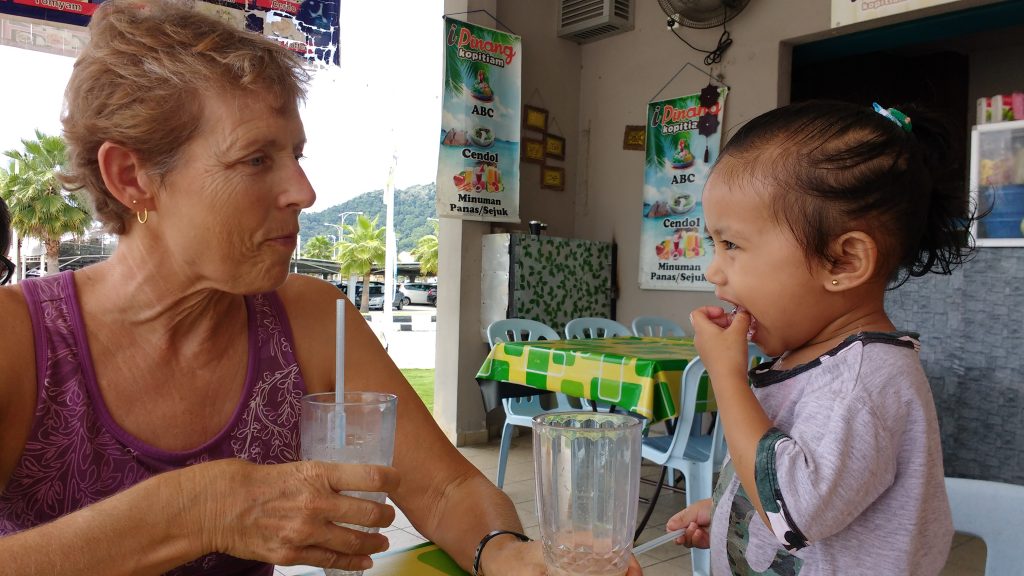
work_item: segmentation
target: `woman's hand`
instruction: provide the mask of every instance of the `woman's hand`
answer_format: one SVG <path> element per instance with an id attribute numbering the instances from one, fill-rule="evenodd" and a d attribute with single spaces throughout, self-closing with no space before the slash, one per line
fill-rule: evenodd
<path id="1" fill-rule="evenodd" d="M 392 492 L 398 488 L 398 471 L 388 467 L 309 461 L 275 465 L 258 465 L 239 460 L 222 460 L 192 467 L 198 486 L 184 487 L 184 497 L 194 497 L 194 489 L 199 489 L 196 523 L 203 550 L 221 552 L 239 557 L 286 565 L 302 564 L 349 570 L 361 570 L 372 566 L 368 555 L 388 549 L 388 539 L 384 536 L 335 525 L 339 522 L 369 527 L 388 527 L 396 514 L 391 506 L 357 498 L 339 495 L 338 491 Z"/>
<path id="2" fill-rule="evenodd" d="M 521 542 L 510 538 L 502 542 L 500 547 L 494 550 L 489 550 L 497 541 L 491 541 L 485 549 L 485 556 L 482 563 L 486 576 L 546 576 L 550 574 L 544 563 L 542 545 L 540 541 Z M 642 576 L 642 570 L 636 558 L 632 556 L 625 576 Z"/>
<path id="3" fill-rule="evenodd" d="M 717 306 L 708 306 L 695 309 L 689 316 L 695 332 L 694 342 L 701 359 L 713 380 L 719 374 L 733 376 L 745 382 L 746 378 L 748 353 L 747 335 L 751 322 L 751 316 L 745 311 L 730 313 Z"/>
<path id="4" fill-rule="evenodd" d="M 713 506 L 712 499 L 704 499 L 694 503 L 670 518 L 665 526 L 668 531 L 684 529 L 684 534 L 677 538 L 675 542 L 684 546 L 702 548 L 706 549 L 710 547 L 710 535 L 709 530 L 712 516 Z"/>

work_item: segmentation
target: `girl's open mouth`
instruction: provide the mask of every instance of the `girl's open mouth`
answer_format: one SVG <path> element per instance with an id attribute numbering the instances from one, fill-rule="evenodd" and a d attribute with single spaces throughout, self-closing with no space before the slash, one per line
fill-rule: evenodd
<path id="1" fill-rule="evenodd" d="M 751 341 L 756 331 L 757 321 L 751 314 L 751 320 L 748 329 L 746 337 L 747 341 Z M 730 319 L 730 323 L 737 313 L 742 311 L 750 313 L 746 309 L 741 306 L 736 305 L 729 313 Z"/>

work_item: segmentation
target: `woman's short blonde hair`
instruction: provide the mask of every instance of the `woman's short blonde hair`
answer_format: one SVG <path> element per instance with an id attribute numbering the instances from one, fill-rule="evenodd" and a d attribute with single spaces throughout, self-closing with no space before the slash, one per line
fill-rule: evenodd
<path id="1" fill-rule="evenodd" d="M 303 101 L 309 77 L 299 56 L 267 38 L 237 28 L 192 9 L 192 3 L 169 0 L 108 0 L 95 12 L 89 27 L 91 38 L 76 62 L 65 95 L 64 134 L 68 147 L 68 161 L 61 178 L 69 190 L 85 189 L 91 198 L 96 216 L 111 233 L 123 234 L 132 212 L 112 196 L 102 179 L 98 163 L 98 148 L 108 140 L 136 152 L 147 171 L 162 179 L 174 168 L 184 145 L 196 134 L 203 116 L 202 103 L 204 94 L 249 92 L 282 108 Z"/>

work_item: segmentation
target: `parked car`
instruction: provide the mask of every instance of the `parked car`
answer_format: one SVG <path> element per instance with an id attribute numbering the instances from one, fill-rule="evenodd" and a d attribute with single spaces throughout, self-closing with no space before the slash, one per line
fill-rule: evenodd
<path id="1" fill-rule="evenodd" d="M 379 282 L 371 282 L 370 287 L 370 293 L 368 305 L 370 310 L 382 310 L 383 306 L 384 284 Z M 409 299 L 400 289 L 396 288 L 395 295 L 393 302 L 393 309 L 400 310 L 405 306 L 409 304 Z M 354 303 L 358 308 L 361 304 L 363 285 L 360 281 L 356 286 Z M 344 294 L 348 295 L 348 290 L 347 283 L 335 283 L 335 286 L 339 288 Z"/>
<path id="2" fill-rule="evenodd" d="M 436 306 L 437 298 L 437 286 L 432 286 L 428 291 L 428 303 L 431 305 Z"/>
<path id="3" fill-rule="evenodd" d="M 383 310 L 384 302 L 384 289 L 383 285 L 372 284 L 370 287 L 369 302 L 369 310 Z M 396 288 L 393 304 L 393 309 L 400 310 L 404 307 L 406 300 L 405 294 L 400 290 Z M 357 297 L 358 299 L 362 291 L 357 289 Z"/>
<path id="4" fill-rule="evenodd" d="M 431 304 L 428 295 L 429 290 L 437 285 L 419 282 L 410 282 L 403 285 L 402 289 L 405 293 L 409 303 L 426 305 Z"/>

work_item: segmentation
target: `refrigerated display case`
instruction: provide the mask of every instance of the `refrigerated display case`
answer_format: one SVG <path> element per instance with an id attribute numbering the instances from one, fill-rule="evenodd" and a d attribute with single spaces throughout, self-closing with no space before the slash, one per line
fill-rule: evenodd
<path id="1" fill-rule="evenodd" d="M 978 246 L 1024 246 L 1024 120 L 974 126 L 971 137 L 970 188 L 978 214 L 983 215 L 975 224 L 972 231 Z"/>

